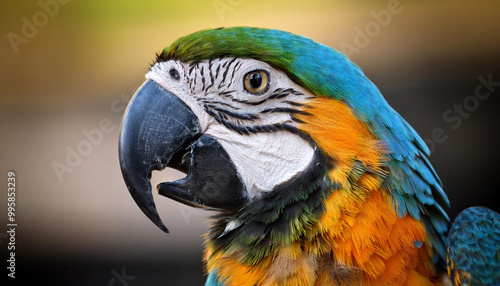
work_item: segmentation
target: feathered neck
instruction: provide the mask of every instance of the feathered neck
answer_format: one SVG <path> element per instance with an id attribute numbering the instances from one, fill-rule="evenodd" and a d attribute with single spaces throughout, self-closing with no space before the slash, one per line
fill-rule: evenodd
<path id="1" fill-rule="evenodd" d="M 208 246 L 211 250 L 211 255 L 217 255 L 221 253 L 232 253 L 242 262 L 248 265 L 256 265 L 272 252 L 278 246 L 288 245 L 301 239 L 304 235 L 324 213 L 324 201 L 336 187 L 334 183 L 328 180 L 326 174 L 331 167 L 326 158 L 316 149 L 315 156 L 308 168 L 290 180 L 276 187 L 262 198 L 245 206 L 239 211 L 235 213 L 221 213 L 213 217 L 211 230 L 206 237 Z"/>

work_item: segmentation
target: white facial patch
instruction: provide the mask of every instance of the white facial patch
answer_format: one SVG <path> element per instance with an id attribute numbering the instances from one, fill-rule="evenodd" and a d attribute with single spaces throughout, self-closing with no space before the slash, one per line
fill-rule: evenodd
<path id="1" fill-rule="evenodd" d="M 154 81 L 180 98 L 197 115 L 204 134 L 211 135 L 219 141 L 232 160 L 252 200 L 258 199 L 265 193 L 302 172 L 311 164 L 315 152 L 308 142 L 290 130 L 297 127 L 297 123 L 294 119 L 294 114 L 302 112 L 301 108 L 313 95 L 290 79 L 285 73 L 275 69 L 266 63 L 251 59 L 225 58 L 217 58 L 194 63 L 186 63 L 175 60 L 156 63 L 145 77 Z M 266 88 L 259 92 L 253 92 L 247 88 L 250 82 L 246 81 L 256 71 L 267 78 L 252 82 L 252 84 L 267 83 Z"/>
<path id="2" fill-rule="evenodd" d="M 230 157 L 247 189 L 249 196 L 252 200 L 259 199 L 263 194 L 272 190 L 273 188 L 297 175 L 308 167 L 312 160 L 315 152 L 308 142 L 295 134 L 285 131 L 281 131 L 270 133 L 257 133 L 246 136 L 242 136 L 220 125 L 213 125 L 208 129 L 206 133 L 216 138 L 223 147 Z"/>

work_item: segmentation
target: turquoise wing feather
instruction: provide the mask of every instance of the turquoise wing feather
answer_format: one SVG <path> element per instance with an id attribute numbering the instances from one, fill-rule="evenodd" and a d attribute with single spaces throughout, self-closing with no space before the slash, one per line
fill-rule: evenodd
<path id="1" fill-rule="evenodd" d="M 448 237 L 447 248 L 447 261 L 449 274 L 454 285 L 500 285 L 500 215 L 492 210 L 482 207 L 472 207 L 465 210 L 457 217 L 452 226 Z"/>

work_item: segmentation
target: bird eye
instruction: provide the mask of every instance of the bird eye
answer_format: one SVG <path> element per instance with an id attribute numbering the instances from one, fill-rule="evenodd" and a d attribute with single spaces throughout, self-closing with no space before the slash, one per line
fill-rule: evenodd
<path id="1" fill-rule="evenodd" d="M 178 71 L 176 70 L 178 69 L 173 68 L 169 70 L 169 74 L 171 78 L 177 81 L 180 79 L 180 75 Z"/>
<path id="2" fill-rule="evenodd" d="M 269 75 L 266 71 L 262 70 L 256 70 L 250 72 L 245 75 L 244 80 L 244 86 L 247 91 L 255 95 L 261 94 L 262 93 L 266 91 L 269 85 Z"/>

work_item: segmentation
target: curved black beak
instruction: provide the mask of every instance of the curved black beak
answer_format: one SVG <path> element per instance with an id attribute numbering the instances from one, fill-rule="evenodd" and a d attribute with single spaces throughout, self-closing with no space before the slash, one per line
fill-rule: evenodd
<path id="1" fill-rule="evenodd" d="M 197 118 L 188 106 L 177 97 L 153 81 L 147 80 L 138 90 L 129 103 L 122 122 L 121 132 L 119 142 L 119 155 L 122 174 L 128 189 L 137 204 L 150 220 L 154 222 L 162 231 L 169 232 L 161 220 L 156 209 L 151 190 L 151 171 L 164 169 L 175 154 L 187 148 L 191 142 L 201 134 L 201 128 Z"/>
<path id="2" fill-rule="evenodd" d="M 176 96 L 153 81 L 148 79 L 139 89 L 129 103 L 122 122 L 119 146 L 120 163 L 123 176 L 128 189 L 137 204 L 148 218 L 164 231 L 169 232 L 158 215 L 151 191 L 151 171 L 156 170 L 161 170 L 168 166 L 187 173 L 186 178 L 173 182 L 158 184 L 158 190 L 160 194 L 188 205 L 218 210 L 236 210 L 248 201 L 245 188 L 239 177 L 235 167 L 226 151 L 214 137 L 202 134 L 202 130 L 198 118 L 186 104 Z"/>

